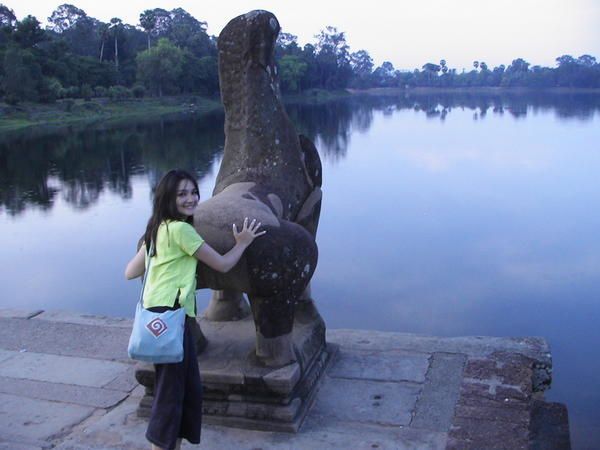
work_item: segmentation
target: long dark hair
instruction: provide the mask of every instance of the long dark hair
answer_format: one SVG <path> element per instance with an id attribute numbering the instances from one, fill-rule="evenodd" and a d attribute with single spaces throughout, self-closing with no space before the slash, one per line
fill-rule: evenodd
<path id="1" fill-rule="evenodd" d="M 180 169 L 174 169 L 167 172 L 161 179 L 154 190 L 153 209 L 152 214 L 147 225 L 144 237 L 146 248 L 150 249 L 150 242 L 155 242 L 154 255 L 156 254 L 156 237 L 159 226 L 164 221 L 170 220 L 179 221 L 183 220 L 193 225 L 193 216 L 182 218 L 180 213 L 177 210 L 176 201 L 177 191 L 180 181 L 184 180 L 188 180 L 193 183 L 194 187 L 198 192 L 198 185 L 196 179 L 187 171 Z"/>

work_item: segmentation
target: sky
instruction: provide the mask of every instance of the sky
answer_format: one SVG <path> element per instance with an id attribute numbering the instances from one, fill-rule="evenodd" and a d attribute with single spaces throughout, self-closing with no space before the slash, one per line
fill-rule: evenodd
<path id="1" fill-rule="evenodd" d="M 569 54 L 576 57 L 588 53 L 600 60 L 600 0 L 425 0 L 420 2 L 401 0 L 372 0 L 368 2 L 352 2 L 348 0 L 158 0 L 154 1 L 140 0 L 68 0 L 73 4 L 99 20 L 106 21 L 115 16 L 132 25 L 139 24 L 139 14 L 144 10 L 158 7 L 169 10 L 179 7 L 183 8 L 199 20 L 207 22 L 209 34 L 216 35 L 234 17 L 254 9 L 267 9 L 277 16 L 283 31 L 296 35 L 301 45 L 315 42 L 314 36 L 327 26 L 334 26 L 345 33 L 351 51 L 367 50 L 377 66 L 388 60 L 398 69 L 411 70 L 429 62 L 437 63 L 444 58 L 450 68 L 471 70 L 473 60 L 485 61 L 490 68 L 500 64 L 507 65 L 518 56 L 533 64 L 554 67 L 557 55 Z M 34 0 L 0 0 L 14 11 L 19 20 L 31 13 L 44 25 L 47 18 L 62 1 Z"/>

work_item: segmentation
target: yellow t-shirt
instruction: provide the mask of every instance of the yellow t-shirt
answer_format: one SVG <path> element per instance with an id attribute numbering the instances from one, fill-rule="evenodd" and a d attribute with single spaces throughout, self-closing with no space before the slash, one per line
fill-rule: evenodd
<path id="1" fill-rule="evenodd" d="M 146 281 L 143 298 L 143 304 L 145 308 L 161 306 L 173 307 L 178 297 L 181 306 L 185 308 L 187 316 L 195 317 L 195 300 L 197 259 L 193 255 L 204 242 L 204 241 L 191 225 L 182 221 L 162 222 L 157 231 L 156 244 L 156 256 L 151 257 L 151 265 Z"/>

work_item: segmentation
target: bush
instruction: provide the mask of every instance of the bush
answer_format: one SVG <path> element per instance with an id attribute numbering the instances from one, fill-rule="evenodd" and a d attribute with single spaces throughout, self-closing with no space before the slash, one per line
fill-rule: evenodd
<path id="1" fill-rule="evenodd" d="M 58 93 L 58 97 L 61 98 L 77 98 L 79 95 L 79 88 L 74 86 L 70 87 L 62 88 L 59 88 Z"/>
<path id="2" fill-rule="evenodd" d="M 111 86 L 108 90 L 108 95 L 112 100 L 117 101 L 123 100 L 131 97 L 132 93 L 130 89 L 126 88 L 127 87 L 116 85 L 118 86 Z"/>
<path id="3" fill-rule="evenodd" d="M 93 92 L 92 89 L 89 84 L 85 84 L 83 85 L 82 85 L 80 90 L 81 96 L 86 101 L 90 101 L 92 96 L 93 96 Z"/>
<path id="4" fill-rule="evenodd" d="M 44 94 L 43 96 L 45 101 L 49 102 L 53 102 L 61 96 L 61 92 L 63 89 L 62 85 L 57 78 L 51 77 L 53 78 L 44 78 L 43 88 Z"/>
<path id="5" fill-rule="evenodd" d="M 103 86 L 97 86 L 93 89 L 96 97 L 106 97 L 107 95 L 107 88 Z"/>
<path id="6" fill-rule="evenodd" d="M 144 86 L 139 84 L 137 84 L 133 86 L 132 91 L 134 97 L 137 98 L 143 98 L 145 94 L 146 91 Z"/>

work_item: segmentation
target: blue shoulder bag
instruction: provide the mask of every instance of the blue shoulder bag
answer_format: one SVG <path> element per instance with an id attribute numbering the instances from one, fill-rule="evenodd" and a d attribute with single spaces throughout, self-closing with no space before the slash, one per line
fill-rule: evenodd
<path id="1" fill-rule="evenodd" d="M 148 310 L 143 307 L 143 298 L 146 281 L 150 268 L 154 244 L 152 243 L 148 254 L 146 268 L 139 300 L 136 309 L 133 327 L 128 346 L 128 353 L 130 358 L 137 360 L 154 363 L 177 363 L 183 361 L 183 340 L 185 321 L 185 309 L 181 307 L 175 310 L 169 310 L 159 313 Z"/>

